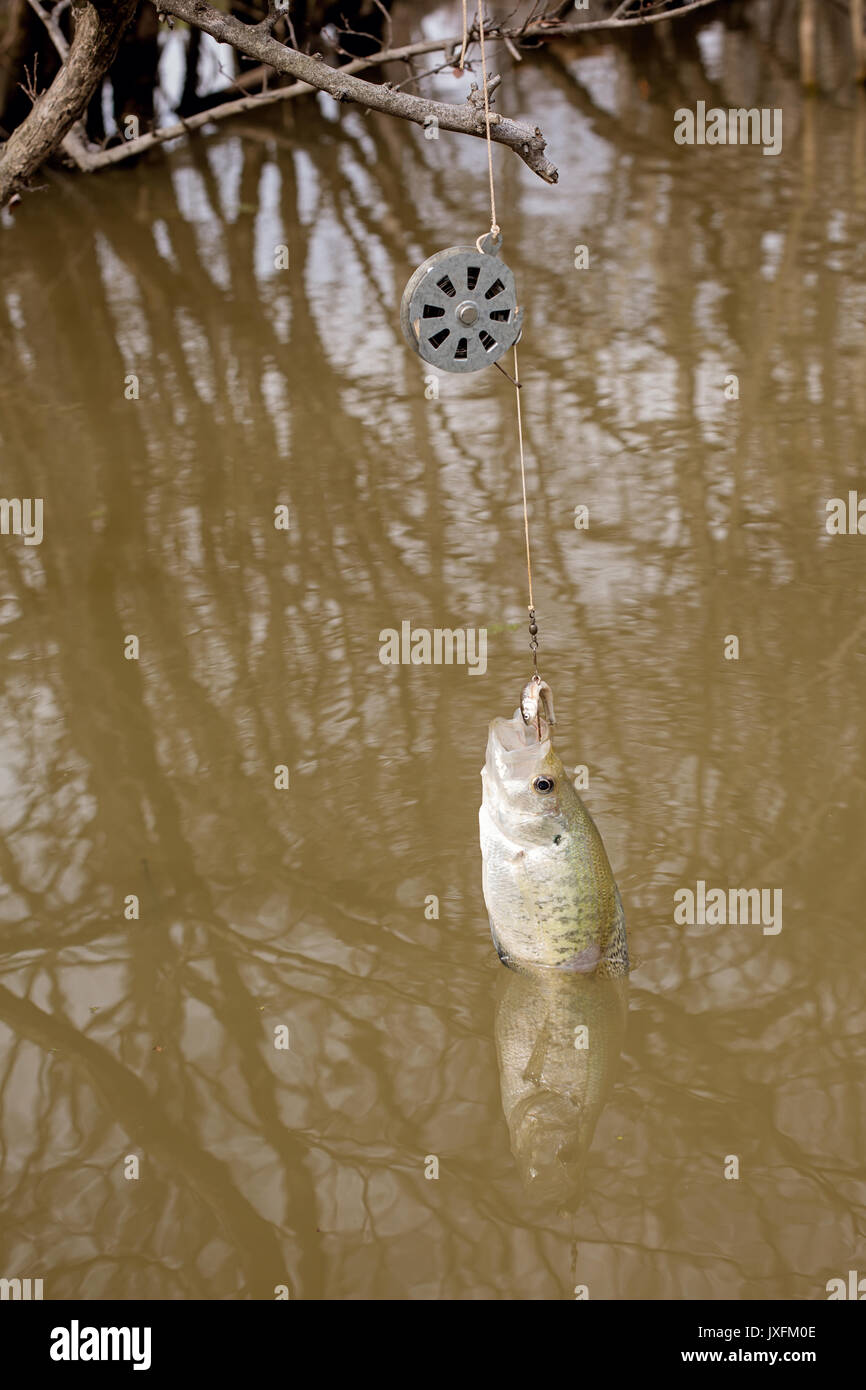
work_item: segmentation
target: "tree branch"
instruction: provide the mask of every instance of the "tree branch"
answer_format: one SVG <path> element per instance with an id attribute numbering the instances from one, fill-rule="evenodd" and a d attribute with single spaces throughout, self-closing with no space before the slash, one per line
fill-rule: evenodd
<path id="1" fill-rule="evenodd" d="M 63 65 L 49 88 L 40 95 L 28 117 L 17 127 L 0 151 L 0 206 L 4 205 L 12 193 L 23 187 L 29 178 L 57 148 L 83 114 L 90 99 L 114 58 L 124 31 L 137 7 L 137 0 L 89 0 L 76 8 L 76 22 L 72 42 Z"/>
<path id="2" fill-rule="evenodd" d="M 352 75 L 369 68 L 437 51 L 457 53 L 463 35 L 388 48 L 333 68 L 274 39 L 271 32 L 277 18 L 288 18 L 288 12 L 270 4 L 268 18 L 259 25 L 248 25 L 197 0 L 151 0 L 160 14 L 173 16 L 260 61 L 263 70 L 274 70 L 297 78 L 290 85 L 227 101 L 106 150 L 94 150 L 74 127 L 110 64 L 123 31 L 136 7 L 135 0 L 124 0 L 117 8 L 113 51 L 85 89 L 82 85 L 88 57 L 80 18 L 71 50 L 55 17 L 39 0 L 26 0 L 42 20 L 65 64 L 55 81 L 0 152 L 0 206 L 34 172 L 59 144 L 83 173 L 112 166 L 215 122 L 321 89 L 338 100 L 351 101 L 422 125 L 434 116 L 440 128 L 485 138 L 484 114 L 471 96 L 460 106 L 415 97 L 388 86 L 359 81 Z M 504 41 L 512 52 L 514 44 L 630 28 L 681 18 L 721 0 L 694 0 L 676 9 L 660 9 L 630 17 L 626 8 L 636 0 L 625 0 L 608 18 L 580 23 L 557 18 L 568 10 L 565 4 L 518 27 L 490 26 L 489 39 Z M 493 114 L 490 138 L 515 150 L 532 171 L 551 184 L 558 180 L 557 170 L 544 155 L 545 143 L 541 130 Z M 108 16 L 115 7 L 101 0 L 82 5 L 91 22 L 100 15 Z M 78 109 L 73 120 L 66 120 L 73 95 Z M 241 84 L 255 78 L 252 70 L 242 75 Z M 108 46 L 101 47 L 96 66 L 102 63 Z M 478 33 L 472 29 L 467 40 L 474 43 Z"/>
<path id="3" fill-rule="evenodd" d="M 145 154 L 149 149 L 191 133 L 213 123 L 316 91 L 309 83 L 299 81 L 283 87 L 271 89 L 226 101 L 166 126 L 115 146 L 88 155 L 88 169 L 95 171 Z M 352 60 L 335 71 L 353 73 L 391 61 L 399 61 L 459 45 L 459 37 L 452 40 L 426 40 Z M 243 88 L 255 73 L 260 83 L 265 72 L 271 71 L 269 64 L 240 74 L 235 85 Z"/>
<path id="4" fill-rule="evenodd" d="M 56 49 L 62 61 L 66 59 L 69 49 L 69 45 L 65 37 L 54 13 L 47 11 L 38 0 L 28 0 L 28 4 L 38 16 L 47 30 Z"/>
<path id="5" fill-rule="evenodd" d="M 219 42 L 227 43 L 246 55 L 333 96 L 337 100 L 351 102 L 422 125 L 434 118 L 439 128 L 482 138 L 486 137 L 484 115 L 470 101 L 458 106 L 430 100 L 359 79 L 348 72 L 349 64 L 337 68 L 288 47 L 272 37 L 268 24 L 252 26 L 214 9 L 203 0 L 153 0 L 161 11 L 201 29 Z M 534 173 L 548 183 L 557 182 L 558 170 L 544 155 L 546 143 L 540 130 L 496 114 L 490 125 L 491 139 L 514 150 Z M 441 39 L 435 47 L 444 47 Z"/>
<path id="6" fill-rule="evenodd" d="M 80 172 L 87 172 L 89 168 L 86 132 L 79 118 L 70 129 L 61 142 L 61 147 Z M 30 8 L 37 14 L 47 31 L 62 63 L 66 62 L 70 46 L 60 26 L 57 16 L 57 8 L 51 12 L 47 11 L 39 0 L 28 0 Z"/>
<path id="7" fill-rule="evenodd" d="M 220 103 L 194 115 L 106 150 L 88 156 L 88 167 L 94 170 L 115 165 L 144 154 L 150 149 L 216 122 L 304 95 L 322 87 L 306 81 L 296 81 L 291 85 Z M 690 6 L 622 20 L 616 19 L 617 11 L 606 20 L 577 24 L 555 21 L 542 17 L 521 28 L 492 28 L 489 37 L 502 40 L 512 47 L 514 42 L 529 39 L 549 39 L 564 35 L 571 37 L 585 29 L 595 32 L 658 22 L 663 19 L 672 19 L 719 0 L 695 0 Z M 425 40 L 395 48 L 387 48 L 364 58 L 354 59 L 338 68 L 327 71 L 334 75 L 349 75 L 390 62 L 401 61 L 435 51 L 453 52 L 462 44 L 462 35 L 447 39 Z M 270 60 L 240 75 L 237 86 L 254 80 L 261 81 L 262 73 L 273 68 Z M 321 74 L 322 65 L 315 60 L 317 77 Z M 474 30 L 468 36 L 470 43 L 474 37 Z M 470 132 L 483 135 L 483 130 Z M 493 125 L 490 134 L 495 138 Z"/>
<path id="8" fill-rule="evenodd" d="M 608 18 L 580 23 L 571 21 L 545 21 L 543 17 L 526 28 L 524 36 L 541 37 L 561 36 L 573 38 L 588 33 L 627 29 L 678 19 L 714 4 L 720 4 L 723 0 L 691 0 L 691 2 L 675 9 L 658 9 L 641 15 L 629 16 L 625 13 L 625 4 L 621 4 Z M 659 0 L 660 4 L 667 0 Z"/>

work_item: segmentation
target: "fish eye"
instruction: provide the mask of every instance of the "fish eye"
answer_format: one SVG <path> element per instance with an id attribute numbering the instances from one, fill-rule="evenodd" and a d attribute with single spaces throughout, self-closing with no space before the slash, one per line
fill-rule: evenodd
<path id="1" fill-rule="evenodd" d="M 545 794 L 549 793 L 554 789 L 555 783 L 553 778 L 542 775 L 535 778 L 532 784 L 533 790 L 539 793 Z"/>

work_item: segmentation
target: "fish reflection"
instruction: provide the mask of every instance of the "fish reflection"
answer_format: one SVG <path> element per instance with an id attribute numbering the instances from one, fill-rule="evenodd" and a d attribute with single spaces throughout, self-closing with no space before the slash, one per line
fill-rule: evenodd
<path id="1" fill-rule="evenodd" d="M 625 1032 L 628 989 L 628 976 L 566 975 L 558 971 L 502 970 L 498 988 L 495 1029 L 502 1102 L 514 1156 L 527 1190 L 562 1209 L 575 1211 L 583 1200 L 585 1167 L 597 1122 L 609 1095 Z"/>

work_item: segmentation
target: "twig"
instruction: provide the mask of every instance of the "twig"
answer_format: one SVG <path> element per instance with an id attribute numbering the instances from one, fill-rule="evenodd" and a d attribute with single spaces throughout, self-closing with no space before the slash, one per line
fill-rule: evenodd
<path id="1" fill-rule="evenodd" d="M 39 90 L 37 84 L 38 79 L 37 75 L 38 71 L 38 53 L 34 53 L 34 57 L 32 74 L 27 70 L 26 63 L 22 66 L 25 80 L 17 85 L 34 106 L 39 96 Z"/>
<path id="2" fill-rule="evenodd" d="M 273 31 L 280 19 L 285 17 L 287 6 L 277 4 L 274 0 L 269 0 L 267 17 L 262 21 L 262 27 L 266 28 L 269 33 Z"/>
<path id="3" fill-rule="evenodd" d="M 373 0 L 374 5 L 379 9 L 383 16 L 384 20 L 383 34 L 384 38 L 384 46 L 387 48 L 391 46 L 393 39 L 393 23 L 391 14 L 384 5 L 381 0 Z"/>
<path id="4" fill-rule="evenodd" d="M 194 132 L 212 123 L 252 111 L 311 92 L 313 88 L 307 83 L 295 83 L 290 86 L 247 96 L 227 102 L 177 121 L 171 125 L 145 134 L 90 156 L 90 168 L 94 171 L 121 163 L 128 159 L 139 157 L 151 149 Z"/>
<path id="5" fill-rule="evenodd" d="M 30 7 L 39 17 L 46 29 L 62 61 L 66 59 L 69 49 L 69 45 L 57 21 L 56 13 L 47 12 L 38 0 L 28 0 Z"/>
<path id="6" fill-rule="evenodd" d="M 515 46 L 513 41 L 509 35 L 505 34 L 504 33 L 503 38 L 507 50 L 516 62 L 523 62 L 523 56 Z"/>
<path id="7" fill-rule="evenodd" d="M 397 91 L 405 89 L 408 86 L 432 76 L 438 75 L 452 68 L 451 60 L 447 58 L 444 62 L 435 67 L 430 68 L 418 73 L 413 72 L 401 82 L 389 84 L 392 90 Z"/>
<path id="8" fill-rule="evenodd" d="M 576 37 L 586 33 L 618 30 L 669 21 L 677 20 L 713 4 L 718 4 L 722 0 L 691 0 L 691 3 L 684 5 L 679 8 L 660 10 L 637 16 L 617 17 L 619 10 L 605 20 L 596 20 L 579 23 L 561 21 L 547 22 L 542 18 L 525 30 L 527 34 L 539 37 L 552 36 Z"/>

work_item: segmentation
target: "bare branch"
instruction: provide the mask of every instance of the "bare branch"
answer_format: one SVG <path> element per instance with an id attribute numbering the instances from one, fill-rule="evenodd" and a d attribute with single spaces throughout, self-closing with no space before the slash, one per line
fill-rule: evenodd
<path id="1" fill-rule="evenodd" d="M 194 132 L 211 124 L 311 93 L 315 89 L 307 82 L 295 82 L 290 85 L 226 101 L 166 126 L 105 150 L 89 154 L 88 167 L 92 172 L 143 155 L 153 148 Z M 428 52 L 441 51 L 443 47 L 442 39 L 424 41 L 352 60 L 338 71 L 356 72 L 389 61 L 399 61 Z M 233 85 L 242 89 L 255 71 L 259 81 L 265 73 L 271 71 L 269 64 L 240 75 Z M 477 105 L 477 84 L 472 82 L 468 102 Z M 490 89 L 494 91 L 502 79 L 495 75 L 490 82 Z M 425 74 L 418 74 L 407 80 L 417 80 Z M 451 67 L 450 60 L 442 66 Z"/>
<path id="2" fill-rule="evenodd" d="M 673 9 L 656 10 L 642 15 L 626 16 L 622 4 L 608 19 L 588 21 L 583 23 L 560 21 L 545 21 L 543 17 L 528 26 L 524 33 L 525 37 L 548 37 L 557 36 L 578 37 L 587 33 L 619 30 L 677 20 L 711 5 L 723 3 L 723 0 L 692 0 L 689 4 Z"/>
<path id="3" fill-rule="evenodd" d="M 194 132 L 214 122 L 230 118 L 308 93 L 313 90 L 307 83 L 295 83 L 290 86 L 241 97 L 197 113 L 161 128 L 89 156 L 89 170 L 94 171 L 121 163 L 128 159 L 139 157 L 151 149 Z"/>
<path id="4" fill-rule="evenodd" d="M 76 23 L 72 42 L 66 60 L 49 88 L 41 94 L 29 115 L 14 131 L 0 151 L 0 207 L 15 192 L 24 186 L 29 178 L 56 149 L 82 115 L 89 101 L 115 56 L 123 33 L 137 7 L 137 0 L 119 0 L 112 4 L 105 0 L 88 0 L 76 8 Z"/>
<path id="5" fill-rule="evenodd" d="M 161 128 L 89 156 L 89 169 L 94 171 L 121 163 L 128 159 L 139 157 L 158 145 L 172 141 L 214 123 L 311 93 L 315 89 L 305 82 L 295 82 L 288 86 L 246 95 L 238 99 L 227 101 Z M 377 65 L 383 61 L 406 57 L 410 47 L 413 53 L 437 51 L 443 47 L 440 39 L 393 50 L 384 58 L 382 54 L 356 59 L 345 65 L 346 70 L 354 72 Z M 258 79 L 271 70 L 269 65 L 242 74 L 233 84 L 241 89 L 254 71 L 258 74 Z"/>
<path id="6" fill-rule="evenodd" d="M 247 25 L 196 0 L 150 0 L 171 23 L 174 16 L 260 61 L 260 67 L 243 72 L 233 84 L 242 90 L 273 70 L 299 78 L 290 85 L 223 103 L 107 150 L 94 150 L 72 124 L 66 124 L 66 100 L 57 103 L 52 95 L 59 82 L 71 89 L 67 72 L 71 50 L 66 53 L 64 66 L 44 98 L 52 97 L 51 110 L 60 107 L 64 151 L 83 172 L 95 171 L 146 153 L 149 149 L 225 119 L 318 90 L 329 92 L 332 96 L 422 124 L 435 116 L 440 128 L 485 138 L 484 119 L 472 92 L 462 106 L 430 101 L 401 92 L 402 83 L 391 87 L 351 79 L 355 73 L 393 61 L 403 61 L 432 52 L 457 53 L 465 36 L 422 41 L 383 50 L 334 68 L 275 39 L 271 32 L 277 19 L 284 17 L 293 36 L 289 9 L 278 4 L 269 5 L 268 19 L 257 25 Z M 537 17 L 535 10 L 518 28 L 508 27 L 512 16 L 490 27 L 489 38 L 503 41 L 516 59 L 521 55 L 515 45 L 673 21 L 720 1 L 696 0 L 677 9 L 657 9 L 634 17 L 625 14 L 629 0 L 606 19 L 579 23 L 557 18 L 568 10 L 566 4 Z M 545 142 L 540 130 L 494 115 L 490 138 L 515 150 L 529 167 L 547 182 L 557 182 L 557 170 L 544 156 Z M 31 126 L 37 107 L 0 150 L 0 203 L 58 146 L 56 131 L 47 149 L 47 123 L 40 99 L 42 156 L 34 163 L 35 153 L 27 160 L 28 174 L 14 174 L 10 154 L 23 165 L 19 139 L 31 127 L 28 142 L 36 149 Z M 68 0 L 49 10 L 38 0 L 27 0 L 47 28 L 61 55 L 69 46 L 57 21 Z M 111 10 L 105 0 L 76 5 L 76 13 Z M 79 109 L 79 116 L 106 69 L 102 70 Z M 124 10 L 135 11 L 133 0 L 125 0 Z M 475 40 L 474 27 L 466 36 L 467 44 Z"/>
<path id="7" fill-rule="evenodd" d="M 383 32 L 384 34 L 384 46 L 387 48 L 391 46 L 393 39 L 393 21 L 390 13 L 381 0 L 373 0 L 374 5 L 377 7 L 383 16 L 384 24 Z"/>
<path id="8" fill-rule="evenodd" d="M 276 41 L 262 26 L 249 26 L 213 8 L 202 0 L 158 0 L 159 10 L 202 29 L 219 42 L 227 43 L 246 55 L 329 94 L 339 101 L 348 101 L 422 125 L 435 118 L 439 129 L 485 138 L 485 122 L 470 102 L 458 106 L 431 100 L 364 81 L 349 74 L 350 63 L 336 69 Z M 515 151 L 533 172 L 550 184 L 558 180 L 558 170 L 544 155 L 546 142 L 539 129 L 500 116 L 490 127 L 491 139 Z"/>
<path id="9" fill-rule="evenodd" d="M 62 63 L 66 62 L 70 46 L 58 22 L 58 14 L 64 7 L 55 6 L 54 10 L 50 12 L 37 0 L 28 0 L 30 7 L 37 14 L 47 31 Z M 80 171 L 84 172 L 88 171 L 88 154 L 86 133 L 82 121 L 78 119 L 60 144 L 63 150 Z"/>
<path id="10" fill-rule="evenodd" d="M 515 46 L 511 38 L 505 33 L 503 37 L 506 47 L 515 62 L 523 62 L 523 56 Z"/>
<path id="11" fill-rule="evenodd" d="M 28 0 L 30 7 L 39 17 L 46 29 L 62 61 L 66 59 L 69 49 L 69 45 L 54 13 L 47 11 L 38 0 Z"/>
<path id="12" fill-rule="evenodd" d="M 168 126 L 88 157 L 93 170 L 114 165 L 144 154 L 150 149 L 217 122 L 307 94 L 316 89 L 310 82 L 298 81 L 288 86 L 222 103 Z M 332 74 L 349 75 L 393 61 L 405 61 L 426 53 L 444 50 L 446 54 L 460 46 L 462 35 L 447 39 L 425 40 L 395 48 L 384 49 L 365 58 L 354 59 L 339 68 L 327 70 Z M 502 39 L 510 45 L 524 38 L 555 38 L 563 26 L 555 26 L 542 17 L 527 28 L 492 30 L 492 37 Z M 238 88 L 259 80 L 275 66 L 270 58 L 267 63 L 241 74 L 234 84 Z M 612 19 L 585 25 L 565 26 L 568 31 L 594 27 L 607 29 L 623 27 L 624 20 L 613 23 Z M 640 18 L 639 23 L 656 22 L 663 17 L 672 19 L 689 11 L 682 9 Z M 466 103 L 477 107 L 471 91 Z M 696 8 L 715 0 L 697 0 Z"/>

